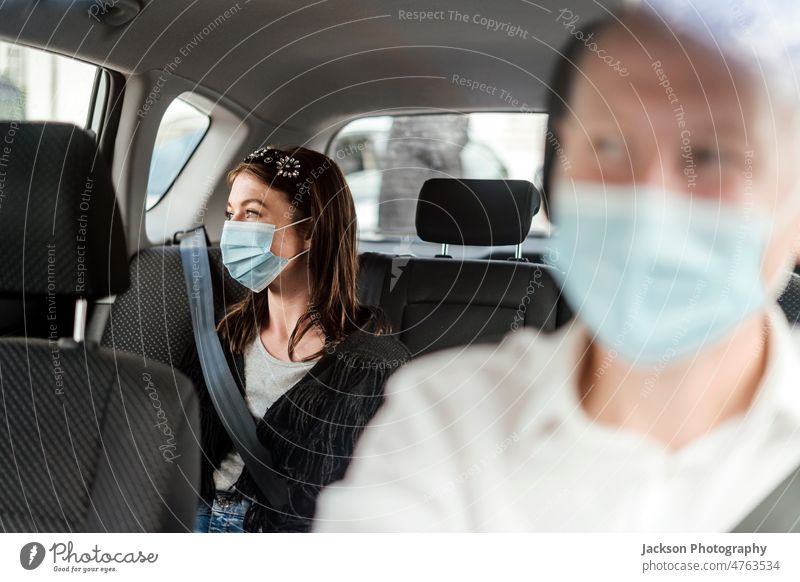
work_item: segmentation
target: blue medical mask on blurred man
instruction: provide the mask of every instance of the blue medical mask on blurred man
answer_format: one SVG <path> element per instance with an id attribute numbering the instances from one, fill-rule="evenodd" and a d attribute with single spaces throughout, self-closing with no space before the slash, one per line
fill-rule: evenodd
<path id="1" fill-rule="evenodd" d="M 553 222 L 557 229 L 551 261 L 556 265 L 565 296 L 586 326 L 611 354 L 617 353 L 631 364 L 647 367 L 690 356 L 729 334 L 738 324 L 764 307 L 768 296 L 762 277 L 762 261 L 771 229 L 771 219 L 751 206 L 742 208 L 720 202 L 633 184 L 609 185 L 597 182 L 559 180 L 553 186 Z"/>
<path id="2" fill-rule="evenodd" d="M 286 258 L 275 255 L 271 252 L 273 233 L 311 219 L 308 217 L 278 228 L 271 224 L 261 222 L 229 221 L 224 222 L 220 243 L 223 263 L 233 278 L 246 287 L 256 292 L 260 292 L 273 282 L 290 261 L 310 251 L 306 249 L 292 257 Z"/>

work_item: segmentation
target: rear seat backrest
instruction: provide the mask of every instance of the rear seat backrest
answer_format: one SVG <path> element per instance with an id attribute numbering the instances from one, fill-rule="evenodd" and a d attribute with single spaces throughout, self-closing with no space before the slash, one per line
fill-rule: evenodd
<path id="1" fill-rule="evenodd" d="M 368 286 L 380 285 L 380 306 L 384 309 L 400 338 L 416 356 L 440 349 L 479 342 L 497 341 L 516 327 L 532 326 L 549 332 L 557 327 L 559 293 L 549 266 L 517 260 L 456 260 L 448 257 L 426 258 L 385 256 L 370 253 L 371 272 L 362 275 L 373 279 Z M 416 220 L 418 234 L 423 240 L 445 245 L 458 244 L 490 246 L 520 244 L 527 236 L 533 216 L 539 208 L 539 196 L 532 184 L 526 181 L 433 179 L 426 182 L 419 196 Z"/>
<path id="2" fill-rule="evenodd" d="M 546 265 L 513 260 L 478 260 L 430 259 L 367 253 L 360 255 L 359 297 L 363 304 L 380 306 L 386 313 L 394 330 L 416 356 L 447 347 L 497 340 L 516 327 L 529 326 L 552 332 L 559 322 L 559 293 Z M 194 358 L 195 347 L 179 249 L 170 245 L 141 250 L 130 263 L 131 289 L 117 297 L 101 342 L 105 345 L 140 354 L 180 370 L 196 383 L 202 377 L 200 368 L 188 365 Z M 433 179 L 425 183 L 418 202 L 417 227 L 423 240 L 442 244 L 505 245 L 521 243 L 528 234 L 532 218 L 539 206 L 539 197 L 532 184 L 522 181 Z M 218 245 L 209 249 L 214 282 L 216 320 L 220 320 L 227 308 L 244 297 L 246 289 L 234 281 L 223 266 Z"/>
<path id="3" fill-rule="evenodd" d="M 101 341 L 103 345 L 139 354 L 170 366 L 184 373 L 197 385 L 202 378 L 202 372 L 198 366 L 188 365 L 192 360 L 196 361 L 196 350 L 191 321 L 191 315 L 181 261 L 180 247 L 176 245 L 166 245 L 142 250 L 133 257 L 129 268 L 131 283 L 129 290 L 115 299 L 108 322 Z M 213 273 L 215 313 L 218 322 L 223 316 L 226 308 L 242 299 L 245 295 L 246 289 L 231 278 L 222 264 L 220 246 L 209 247 L 210 265 Z"/>
<path id="4" fill-rule="evenodd" d="M 559 294 L 546 266 L 518 261 L 458 260 L 397 257 L 390 260 L 392 265 L 389 270 L 396 273 L 385 281 L 381 303 L 400 338 L 410 349 L 413 357 L 441 349 L 480 342 L 498 341 L 507 333 L 519 327 L 530 326 L 549 331 L 555 330 Z"/>
<path id="5" fill-rule="evenodd" d="M 202 379 L 202 372 L 199 366 L 188 364 L 197 360 L 188 299 L 181 262 L 180 247 L 175 244 L 140 250 L 130 263 L 130 289 L 115 299 L 102 339 L 102 345 L 143 355 L 147 358 L 172 366 L 186 375 L 196 384 Z M 212 275 L 216 321 L 220 321 L 228 309 L 246 296 L 247 289 L 232 279 L 222 263 L 219 244 L 209 247 L 209 259 Z M 368 304 L 374 304 L 362 295 L 362 300 Z"/>

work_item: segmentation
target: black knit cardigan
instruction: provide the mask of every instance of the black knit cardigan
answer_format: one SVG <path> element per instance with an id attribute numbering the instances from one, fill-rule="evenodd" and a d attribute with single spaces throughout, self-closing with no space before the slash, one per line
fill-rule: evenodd
<path id="1" fill-rule="evenodd" d="M 342 478 L 350 461 L 356 441 L 382 402 L 384 384 L 390 375 L 409 359 L 409 350 L 393 336 L 356 331 L 326 352 L 299 382 L 278 399 L 258 422 L 257 432 L 260 440 L 272 452 L 275 469 L 285 476 L 289 502 L 288 506 L 280 508 L 271 507 L 262 496 L 245 467 L 235 485 L 234 499 L 242 496 L 252 501 L 246 513 L 243 526 L 246 531 L 281 532 L 306 532 L 310 529 L 318 494 L 323 487 Z M 205 502 L 211 503 L 215 493 L 213 473 L 234 447 L 216 413 L 201 375 L 191 374 L 199 377 L 198 388 L 201 410 L 201 440 L 203 452 L 201 464 L 201 496 Z M 245 384 L 243 355 L 229 353 L 226 348 L 226 356 L 240 391 L 244 395 Z"/>

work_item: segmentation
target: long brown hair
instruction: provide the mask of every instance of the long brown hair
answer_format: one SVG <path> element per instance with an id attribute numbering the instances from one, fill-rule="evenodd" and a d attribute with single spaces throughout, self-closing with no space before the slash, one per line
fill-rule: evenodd
<path id="1" fill-rule="evenodd" d="M 312 219 L 296 226 L 311 241 L 308 263 L 312 286 L 307 310 L 300 318 L 290 336 L 288 351 L 291 360 L 297 344 L 303 336 L 316 326 L 325 335 L 325 347 L 303 360 L 316 359 L 355 330 L 370 324 L 370 332 L 381 333 L 388 331 L 388 326 L 377 311 L 360 305 L 357 294 L 358 269 L 355 205 L 350 190 L 340 169 L 332 159 L 318 152 L 298 146 L 268 147 L 278 155 L 292 156 L 300 165 L 299 177 L 290 177 L 280 174 L 276 165 L 257 161 L 240 163 L 227 174 L 228 183 L 232 184 L 239 174 L 247 173 L 285 195 L 291 207 L 286 217 L 291 223 L 308 217 Z M 217 331 L 233 353 L 241 353 L 259 334 L 261 326 L 268 318 L 268 294 L 265 290 L 259 293 L 249 291 L 243 300 L 233 305 L 217 326 Z"/>

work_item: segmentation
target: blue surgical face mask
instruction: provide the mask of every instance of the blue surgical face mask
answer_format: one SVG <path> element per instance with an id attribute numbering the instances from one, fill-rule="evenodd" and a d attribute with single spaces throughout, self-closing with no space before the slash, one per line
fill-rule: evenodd
<path id="1" fill-rule="evenodd" d="M 232 277 L 246 287 L 256 292 L 260 292 L 273 282 L 289 262 L 311 249 L 307 249 L 290 258 L 286 258 L 275 255 L 270 251 L 275 232 L 311 219 L 308 217 L 279 228 L 274 225 L 262 222 L 228 221 L 224 223 L 220 244 L 223 262 Z"/>
<path id="2" fill-rule="evenodd" d="M 753 208 L 737 208 L 723 203 L 650 188 L 606 185 L 597 182 L 562 182 L 554 185 L 553 222 L 557 230 L 550 261 L 558 268 L 564 294 L 582 321 L 614 358 L 617 354 L 630 363 L 650 368 L 692 356 L 733 331 L 739 323 L 765 306 L 766 294 L 761 271 L 763 256 L 772 225 L 768 217 Z"/>

